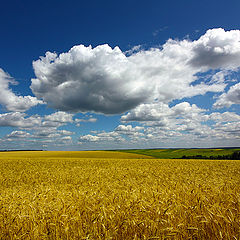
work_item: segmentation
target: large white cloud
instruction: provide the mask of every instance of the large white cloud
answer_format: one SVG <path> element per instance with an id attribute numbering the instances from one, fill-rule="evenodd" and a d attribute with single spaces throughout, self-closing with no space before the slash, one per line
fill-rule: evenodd
<path id="1" fill-rule="evenodd" d="M 10 77 L 10 75 L 6 73 L 0 68 L 0 104 L 8 110 L 11 111 L 23 112 L 34 106 L 38 104 L 42 104 L 43 102 L 35 97 L 29 96 L 19 96 L 15 95 L 9 87 L 9 84 L 17 84 L 17 83 L 14 79 Z"/>
<path id="2" fill-rule="evenodd" d="M 227 84 L 222 81 L 206 81 L 204 78 L 197 82 L 198 78 L 196 74 L 205 72 L 211 69 L 215 69 L 219 71 L 228 70 L 236 70 L 240 65 L 240 30 L 226 31 L 222 29 L 213 29 L 208 31 L 196 41 L 184 40 L 169 40 L 160 48 L 154 48 L 147 50 L 140 50 L 127 57 L 117 46 L 113 49 L 107 45 L 98 46 L 94 48 L 81 45 L 75 46 L 67 52 L 59 55 L 55 53 L 47 52 L 45 57 L 33 62 L 33 67 L 35 72 L 36 78 L 32 80 L 31 89 L 38 98 L 43 100 L 53 107 L 63 111 L 82 112 L 86 112 L 90 111 L 108 114 L 123 113 L 132 109 L 142 104 L 147 104 L 155 102 L 159 102 L 168 103 L 175 99 L 181 99 L 185 97 L 190 97 L 209 92 L 222 92 Z"/>
<path id="3" fill-rule="evenodd" d="M 65 111 L 91 111 L 107 113 L 116 113 L 123 112 L 138 105 L 142 100 L 147 98 L 152 90 L 152 86 L 143 89 L 141 85 L 146 85 L 142 76 L 137 72 L 132 74 L 136 68 L 121 51 L 118 47 L 112 49 L 106 45 L 99 46 L 94 49 L 82 45 L 74 47 L 67 53 L 60 54 L 58 58 L 56 54 L 47 52 L 46 56 L 37 61 L 33 62 L 33 65 L 37 79 L 33 79 L 31 87 L 34 93 L 37 97 L 42 98 L 52 107 Z M 147 93 L 144 98 L 144 93 Z"/>

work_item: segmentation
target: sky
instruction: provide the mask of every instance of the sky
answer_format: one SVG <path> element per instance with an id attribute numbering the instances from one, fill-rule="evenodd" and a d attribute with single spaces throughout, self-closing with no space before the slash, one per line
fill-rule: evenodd
<path id="1" fill-rule="evenodd" d="M 240 19 L 239 14 L 240 2 L 236 0 L 200 1 L 185 0 L 181 1 L 174 0 L 166 1 L 161 0 L 83 1 L 45 1 L 9 0 L 1 3 L 0 26 L 1 35 L 0 42 L 0 150 L 23 149 L 64 150 L 124 149 L 129 148 L 197 148 L 240 147 Z"/>

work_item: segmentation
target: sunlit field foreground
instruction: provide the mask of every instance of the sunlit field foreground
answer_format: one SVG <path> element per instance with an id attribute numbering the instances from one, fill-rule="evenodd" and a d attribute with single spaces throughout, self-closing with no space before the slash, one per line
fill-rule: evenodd
<path id="1" fill-rule="evenodd" d="M 240 239 L 240 161 L 210 160 L 200 160 L 154 159 L 146 156 L 127 153 L 107 152 L 11 152 L 7 153 L 0 153 L 0 239 L 236 239 Z"/>

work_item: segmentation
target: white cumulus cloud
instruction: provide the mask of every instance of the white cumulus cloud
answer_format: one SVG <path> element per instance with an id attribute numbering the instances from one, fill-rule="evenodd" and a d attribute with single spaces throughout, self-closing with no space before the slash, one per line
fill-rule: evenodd
<path id="1" fill-rule="evenodd" d="M 239 67 L 240 51 L 240 31 L 238 30 L 225 31 L 223 28 L 219 28 L 217 29 L 211 29 L 207 31 L 205 35 L 201 36 L 199 40 L 193 42 L 192 50 L 193 56 L 190 62 L 197 67 L 203 67 L 215 69 L 218 68 L 225 68 L 230 69 L 234 68 Z"/>
<path id="2" fill-rule="evenodd" d="M 62 125 L 64 125 L 68 123 L 72 123 L 73 121 L 73 114 L 66 113 L 66 112 L 59 111 L 52 114 L 44 116 L 43 126 L 47 127 L 58 127 Z"/>
<path id="3" fill-rule="evenodd" d="M 222 93 L 224 94 L 220 95 L 216 102 L 214 103 L 214 107 L 218 108 L 229 107 L 234 104 L 240 104 L 240 83 L 238 83 L 230 87 L 229 91 L 226 93 Z"/>
<path id="4" fill-rule="evenodd" d="M 0 114 L 0 126 L 7 126 L 23 128 L 32 128 L 32 127 L 41 125 L 41 117 L 37 116 L 33 116 L 29 117 L 24 113 L 16 112 L 12 112 L 8 113 Z"/>
<path id="5" fill-rule="evenodd" d="M 23 112 L 34 106 L 38 104 L 43 104 L 43 102 L 35 97 L 29 96 L 19 96 L 15 95 L 9 87 L 10 84 L 17 84 L 17 83 L 10 75 L 5 72 L 0 67 L 0 105 L 1 105 L 8 110 L 11 111 Z"/>
<path id="6" fill-rule="evenodd" d="M 114 114 L 123 113 L 135 108 L 141 104 L 160 103 L 168 103 L 176 99 L 181 99 L 185 97 L 192 97 L 198 95 L 203 95 L 207 92 L 222 92 L 226 86 L 223 75 L 215 76 L 215 80 L 210 81 L 202 78 L 200 82 L 197 73 L 204 73 L 212 69 L 225 73 L 229 70 L 234 71 L 240 66 L 240 30 L 225 31 L 224 29 L 210 29 L 196 41 L 184 40 L 174 40 L 170 39 L 160 48 L 152 48 L 148 50 L 137 49 L 137 52 L 127 55 L 119 49 L 119 47 L 112 48 L 107 45 L 101 45 L 94 48 L 81 45 L 75 46 L 65 53 L 58 54 L 47 52 L 45 56 L 33 62 L 33 67 L 35 72 L 36 78 L 32 79 L 31 89 L 38 98 L 41 99 L 52 107 L 62 111 L 79 112 L 94 112 L 108 114 Z"/>
<path id="7" fill-rule="evenodd" d="M 205 110 L 198 107 L 194 104 L 191 105 L 187 102 L 182 102 L 170 108 L 167 104 L 159 103 L 146 104 L 142 104 L 137 107 L 131 111 L 121 117 L 122 122 L 137 121 L 141 122 L 146 121 L 164 121 L 169 118 L 174 119 L 181 117 L 188 118 L 195 118 L 193 117 L 200 115 L 198 114 L 205 111 Z"/>
<path id="8" fill-rule="evenodd" d="M 100 140 L 100 137 L 98 136 L 88 134 L 88 135 L 81 136 L 79 139 L 79 143 L 84 142 L 96 142 Z"/>
<path id="9" fill-rule="evenodd" d="M 91 46 L 87 47 L 80 45 L 72 48 L 69 52 L 58 55 L 47 52 L 46 56 L 37 61 L 33 62 L 33 65 L 37 79 L 32 79 L 31 88 L 36 96 L 45 100 L 52 107 L 65 111 L 92 111 L 106 113 L 119 113 L 135 107 L 143 99 L 147 98 L 152 90 L 150 85 L 148 90 L 142 88 L 144 81 L 140 75 L 135 78 L 137 73 L 132 76 L 132 69 L 136 68 L 121 51 L 118 47 L 113 49 L 106 45 L 99 46 L 93 49 Z M 149 92 L 145 98 L 142 94 Z"/>
<path id="10" fill-rule="evenodd" d="M 24 131 L 12 131 L 11 133 L 6 135 L 6 138 L 11 139 L 26 138 L 30 137 L 30 134 Z"/>

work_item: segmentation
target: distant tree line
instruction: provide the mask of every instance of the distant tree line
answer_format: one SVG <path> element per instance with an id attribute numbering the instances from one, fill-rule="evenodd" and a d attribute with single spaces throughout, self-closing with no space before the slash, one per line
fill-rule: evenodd
<path id="1" fill-rule="evenodd" d="M 27 150 L 0 150 L 0 152 L 9 152 L 22 151 L 45 151 L 40 149 L 41 150 L 33 150 L 35 149 L 31 150 L 25 149 Z"/>
<path id="2" fill-rule="evenodd" d="M 183 159 L 211 159 L 224 160 L 222 159 L 231 160 L 240 160 L 240 151 L 236 151 L 231 154 L 225 155 L 209 156 L 198 155 L 190 156 L 183 155 L 182 158 Z"/>

